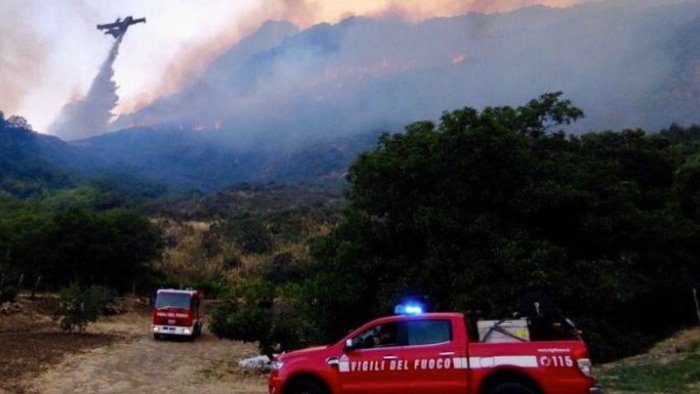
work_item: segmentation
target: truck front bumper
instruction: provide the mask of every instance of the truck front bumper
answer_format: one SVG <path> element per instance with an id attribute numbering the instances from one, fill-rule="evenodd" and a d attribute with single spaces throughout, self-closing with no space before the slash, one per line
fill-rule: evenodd
<path id="1" fill-rule="evenodd" d="M 169 335 L 192 336 L 194 333 L 195 326 L 188 327 L 180 326 L 156 325 L 152 325 L 152 333 L 155 334 Z"/>
<path id="2" fill-rule="evenodd" d="M 283 383 L 282 379 L 280 379 L 279 375 L 277 372 L 273 371 L 270 375 L 270 377 L 268 383 L 268 390 L 270 394 L 281 394 L 282 392 Z"/>
<path id="3" fill-rule="evenodd" d="M 603 392 L 602 387 L 598 386 L 597 386 L 589 388 L 589 393 L 592 394 L 603 394 Z"/>

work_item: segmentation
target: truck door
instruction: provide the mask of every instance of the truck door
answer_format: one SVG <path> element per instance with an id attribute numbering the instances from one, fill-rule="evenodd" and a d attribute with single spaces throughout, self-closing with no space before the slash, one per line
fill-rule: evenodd
<path id="1" fill-rule="evenodd" d="M 401 376 L 408 366 L 402 356 L 402 349 L 399 339 L 399 324 L 395 321 L 374 326 L 364 331 L 352 339 L 353 347 L 338 358 L 338 381 L 342 389 L 342 393 L 391 394 L 405 393 L 405 379 Z"/>
<path id="2" fill-rule="evenodd" d="M 404 392 L 412 394 L 463 394 L 467 392 L 468 379 L 466 345 L 454 337 L 452 323 L 449 319 L 410 320 L 403 322 L 403 329 L 406 337 L 403 355 L 411 372 Z"/>

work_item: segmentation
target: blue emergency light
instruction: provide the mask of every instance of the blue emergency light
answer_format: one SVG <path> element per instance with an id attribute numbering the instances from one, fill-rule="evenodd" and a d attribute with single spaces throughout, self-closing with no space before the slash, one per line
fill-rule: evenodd
<path id="1" fill-rule="evenodd" d="M 420 315 L 424 313 L 424 308 L 421 304 L 415 303 L 407 303 L 401 304 L 395 306 L 394 313 L 398 315 Z"/>

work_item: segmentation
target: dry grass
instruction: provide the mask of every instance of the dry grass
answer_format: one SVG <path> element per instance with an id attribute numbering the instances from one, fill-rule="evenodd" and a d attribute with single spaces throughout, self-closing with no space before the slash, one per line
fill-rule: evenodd
<path id="1" fill-rule="evenodd" d="M 650 393 L 666 393 L 671 394 L 700 393 L 700 328 L 695 328 L 682 331 L 670 338 L 656 344 L 649 352 L 601 366 L 597 373 L 608 392 L 615 394 Z"/>

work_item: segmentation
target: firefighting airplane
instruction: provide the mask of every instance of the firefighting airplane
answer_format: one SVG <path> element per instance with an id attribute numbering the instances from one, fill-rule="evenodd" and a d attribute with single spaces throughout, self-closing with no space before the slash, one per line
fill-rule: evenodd
<path id="1" fill-rule="evenodd" d="M 129 26 L 139 23 L 146 23 L 146 18 L 135 19 L 131 16 L 127 16 L 123 21 L 119 18 L 113 23 L 97 25 L 97 30 L 106 30 L 104 34 L 111 34 L 115 39 L 125 34 Z"/>

